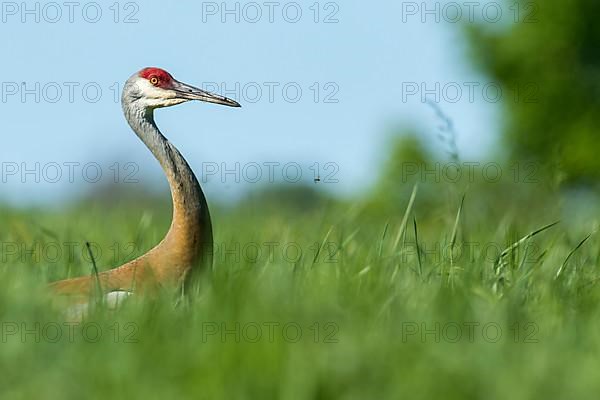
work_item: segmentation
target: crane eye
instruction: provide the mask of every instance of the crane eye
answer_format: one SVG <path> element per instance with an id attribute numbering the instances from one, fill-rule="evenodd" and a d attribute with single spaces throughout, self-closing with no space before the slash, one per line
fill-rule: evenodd
<path id="1" fill-rule="evenodd" d="M 154 76 L 150 78 L 150 83 L 154 85 L 157 85 L 158 81 L 159 81 L 157 77 Z"/>

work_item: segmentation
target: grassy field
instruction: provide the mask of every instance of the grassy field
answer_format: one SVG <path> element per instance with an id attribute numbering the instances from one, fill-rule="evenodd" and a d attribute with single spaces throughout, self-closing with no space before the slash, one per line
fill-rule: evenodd
<path id="1" fill-rule="evenodd" d="M 599 238 L 595 233 L 598 214 L 548 189 L 528 186 L 455 190 L 447 185 L 423 186 L 409 207 L 412 187 L 407 184 L 385 208 L 374 200 L 297 202 L 266 202 L 258 196 L 229 209 L 214 207 L 215 267 L 201 275 L 196 295 L 184 302 L 174 293 L 164 293 L 161 298 L 129 300 L 118 314 L 99 309 L 82 324 L 69 324 L 59 311 L 52 308 L 43 288 L 47 281 L 90 273 L 91 265 L 84 243 L 90 241 L 101 269 L 111 268 L 146 251 L 162 237 L 169 223 L 168 199 L 140 203 L 88 201 L 60 211 L 1 209 L 0 320 L 0 399 L 67 398 L 331 399 L 420 398 L 472 399 L 595 398 L 600 386 L 597 373 L 600 338 Z"/>

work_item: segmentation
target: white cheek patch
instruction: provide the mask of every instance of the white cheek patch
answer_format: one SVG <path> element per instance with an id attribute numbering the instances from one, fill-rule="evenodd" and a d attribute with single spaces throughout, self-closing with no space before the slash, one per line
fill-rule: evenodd
<path id="1" fill-rule="evenodd" d="M 188 101 L 189 100 L 178 98 L 172 98 L 174 99 L 162 100 L 161 102 L 162 106 L 167 107 L 176 105 L 184 103 Z"/>
<path id="2" fill-rule="evenodd" d="M 147 80 L 143 78 L 138 78 L 135 84 L 138 89 L 144 97 L 148 98 L 157 99 L 161 99 L 169 96 L 171 92 L 160 88 L 158 88 L 153 85 Z"/>
<path id="3" fill-rule="evenodd" d="M 150 107 L 167 107 L 183 103 L 188 100 L 177 98 L 175 92 L 155 87 L 147 80 L 143 78 L 138 78 L 135 83 L 140 92 L 143 96 L 143 100 L 146 105 Z"/>

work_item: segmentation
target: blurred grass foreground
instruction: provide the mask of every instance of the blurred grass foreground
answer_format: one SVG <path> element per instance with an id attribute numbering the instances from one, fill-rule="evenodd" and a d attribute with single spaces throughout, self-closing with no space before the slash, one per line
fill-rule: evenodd
<path id="1" fill-rule="evenodd" d="M 100 193 L 62 210 L 2 208 L 0 215 L 2 242 L 0 274 L 0 393 L 2 398 L 105 398 L 117 395 L 123 398 L 289 398 L 296 399 L 435 398 L 466 399 L 589 398 L 600 386 L 597 376 L 600 325 L 599 250 L 597 200 L 581 204 L 582 192 L 557 189 L 550 178 L 528 172 L 521 180 L 506 172 L 501 180 L 478 174 L 478 179 L 451 179 L 442 172 L 451 162 L 428 164 L 428 171 L 441 171 L 423 177 L 417 149 L 412 139 L 402 139 L 394 149 L 376 187 L 364 197 L 342 200 L 325 195 L 313 186 L 270 188 L 252 193 L 235 205 L 212 204 L 215 227 L 215 268 L 200 275 L 197 294 L 183 300 L 172 293 L 127 301 L 117 314 L 99 308 L 81 323 L 69 322 L 60 311 L 50 307 L 44 289 L 46 281 L 91 273 L 91 261 L 84 244 L 91 241 L 98 266 L 107 270 L 143 253 L 159 241 L 170 223 L 169 197 L 109 195 L 109 202 Z"/>

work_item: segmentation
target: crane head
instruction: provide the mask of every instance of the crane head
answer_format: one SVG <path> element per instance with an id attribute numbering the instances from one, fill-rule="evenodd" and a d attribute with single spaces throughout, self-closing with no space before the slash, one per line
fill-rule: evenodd
<path id="1" fill-rule="evenodd" d="M 130 77 L 124 89 L 124 97 L 127 96 L 141 102 L 148 108 L 157 108 L 168 107 L 189 101 L 194 100 L 224 105 L 232 107 L 241 107 L 239 103 L 226 97 L 215 94 L 178 81 L 170 74 L 166 71 L 162 69 L 154 67 L 147 67 Z"/>

